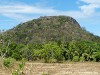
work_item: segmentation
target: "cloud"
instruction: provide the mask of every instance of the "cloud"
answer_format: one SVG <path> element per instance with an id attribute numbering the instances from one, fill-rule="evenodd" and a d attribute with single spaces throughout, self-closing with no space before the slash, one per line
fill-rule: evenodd
<path id="1" fill-rule="evenodd" d="M 22 18 L 21 19 L 25 18 L 25 15 L 30 14 L 44 15 L 66 15 L 71 16 L 77 18 L 83 18 L 84 16 L 85 15 L 81 13 L 83 12 L 77 11 L 61 11 L 51 8 L 45 8 L 43 7 L 41 8 L 33 6 L 25 5 L 9 5 L 5 6 L 1 6 L 0 9 L 0 13 L 5 16 L 8 17 L 16 19 Z"/>
<path id="2" fill-rule="evenodd" d="M 95 33 L 96 34 L 100 35 L 98 32 L 100 32 L 99 29 L 96 28 L 100 28 L 99 26 L 100 22 L 99 20 L 100 18 L 100 10 L 96 10 L 99 9 L 100 9 L 100 0 L 76 0 L 76 2 L 78 10 L 72 10 L 74 9 L 68 10 L 66 10 L 62 11 L 64 10 L 55 9 L 54 6 L 50 6 L 50 8 L 45 2 L 47 1 L 45 1 L 41 3 L 41 0 L 39 3 L 35 3 L 32 5 L 24 4 L 23 2 L 19 1 L 15 0 L 17 1 L 11 0 L 4 0 L 0 1 L 0 18 L 1 16 L 0 21 L 1 21 L 0 28 L 4 29 L 8 29 L 14 26 L 16 25 L 14 24 L 19 24 L 19 23 L 27 21 L 32 19 L 37 18 L 40 16 L 51 16 L 62 15 L 71 16 L 79 21 L 77 22 L 80 22 L 81 26 L 85 27 L 90 31 Z M 89 27 L 91 27 L 95 30 L 94 31 L 89 29 L 91 28 Z M 96 31 L 97 30 L 99 31 Z"/>
<path id="3" fill-rule="evenodd" d="M 90 4 L 88 5 L 84 5 L 79 7 L 83 12 L 83 14 L 88 15 L 92 16 L 90 15 L 96 12 L 94 11 L 98 8 L 100 8 L 100 6 L 96 4 Z"/>
<path id="4" fill-rule="evenodd" d="M 41 8 L 33 6 L 27 5 L 3 5 L 1 6 L 0 7 L 0 15 L 2 15 L 13 19 L 20 20 L 24 20 L 22 21 L 28 20 L 32 18 L 33 17 L 29 15 L 31 14 L 32 15 L 36 14 L 40 15 L 38 14 L 44 15 L 48 15 L 54 13 L 58 12 L 57 11 L 53 9 L 49 8 Z"/>
<path id="5" fill-rule="evenodd" d="M 37 6 L 33 5 L 34 6 L 25 4 L 19 4 L 21 3 L 17 4 L 18 3 L 15 4 L 11 3 L 13 4 L 0 5 L 0 15 L 1 15 L 14 19 L 22 21 L 26 21 L 34 18 L 38 16 L 38 15 L 42 16 L 46 16 L 59 15 L 64 15 L 71 16 L 78 19 L 83 18 L 85 18 L 93 16 L 94 13 L 96 13 L 96 9 L 100 8 L 100 3 L 99 5 L 100 1 L 98 0 L 80 0 L 81 2 L 85 2 L 86 4 L 79 6 L 78 5 L 79 9 L 80 10 L 76 10 L 72 11 L 74 10 L 71 10 L 67 11 L 69 10 L 64 11 L 60 10 L 57 10 L 53 8 L 48 7 L 44 6 L 46 7 Z"/>
<path id="6" fill-rule="evenodd" d="M 61 11 L 51 8 L 39 7 L 27 5 L 21 5 L 17 4 L 19 5 L 4 5 L 0 6 L 0 15 L 2 15 L 10 18 L 19 20 L 19 19 L 24 21 L 27 20 L 28 20 L 34 17 L 32 17 L 34 15 L 67 15 L 75 17 L 80 18 L 78 17 L 83 17 L 81 13 L 78 11 Z M 73 15 L 73 13 L 78 15 L 79 16 L 74 15 Z M 30 15 L 31 13 L 31 16 Z"/>
<path id="7" fill-rule="evenodd" d="M 100 0 L 79 0 L 86 3 L 96 4 L 100 4 Z"/>
<path id="8" fill-rule="evenodd" d="M 92 15 L 96 13 L 96 9 L 100 8 L 100 0 L 80 0 L 81 2 L 85 2 L 86 4 L 79 7 L 83 12 L 83 14 L 91 16 Z"/>
<path id="9" fill-rule="evenodd" d="M 54 13 L 56 11 L 52 9 L 40 8 L 34 6 L 24 5 L 7 5 L 5 6 L 0 6 L 0 11 L 1 9 L 0 13 L 19 13 L 32 14 L 45 14 Z"/>
<path id="10" fill-rule="evenodd" d="M 5 16 L 16 20 L 25 21 L 32 19 L 28 17 L 21 14 L 17 14 L 13 13 L 15 14 L 11 13 L 7 13 L 9 14 L 6 13 L 2 15 L 4 15 Z"/>

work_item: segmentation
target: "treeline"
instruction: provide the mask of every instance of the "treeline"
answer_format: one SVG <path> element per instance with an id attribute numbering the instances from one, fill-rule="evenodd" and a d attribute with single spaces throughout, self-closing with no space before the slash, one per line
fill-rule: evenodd
<path id="1" fill-rule="evenodd" d="M 64 43 L 60 42 L 53 42 L 53 41 L 43 44 L 29 44 L 23 45 L 25 44 L 20 44 L 12 43 L 10 42 L 8 46 L 6 42 L 3 47 L 1 43 L 0 46 L 0 51 L 4 53 L 1 54 L 6 53 L 5 56 L 6 58 L 11 57 L 17 60 L 20 60 L 24 58 L 29 61 L 38 61 L 36 60 L 40 61 L 41 60 L 45 62 L 56 62 L 69 61 L 73 61 L 78 62 L 78 61 L 82 62 L 87 61 L 94 61 L 99 62 L 100 60 L 100 43 L 93 42 L 89 41 L 73 41 L 75 40 L 68 42 Z"/>

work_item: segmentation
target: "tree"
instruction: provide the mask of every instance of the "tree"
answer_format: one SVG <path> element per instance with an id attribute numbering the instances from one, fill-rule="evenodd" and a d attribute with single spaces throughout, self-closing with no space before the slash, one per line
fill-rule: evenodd
<path id="1" fill-rule="evenodd" d="M 29 61 L 33 59 L 33 53 L 32 49 L 30 49 L 28 44 L 21 49 L 22 58 L 25 58 Z"/>
<path id="2" fill-rule="evenodd" d="M 61 49 L 56 42 L 50 42 L 46 44 L 44 44 L 43 48 L 44 54 L 44 58 L 48 63 L 49 59 L 53 58 L 51 59 L 56 59 L 57 61 L 61 61 L 62 59 L 62 53 Z"/>
<path id="3" fill-rule="evenodd" d="M 74 53 L 76 49 L 77 51 L 76 47 L 75 43 L 76 45 L 76 41 L 71 41 L 69 44 L 67 53 L 68 55 L 68 59 L 72 61 L 73 59 Z"/>
<path id="4" fill-rule="evenodd" d="M 2 58 L 3 59 L 4 59 L 8 51 L 9 46 L 11 42 L 10 40 L 11 39 L 7 37 L 10 35 L 6 32 L 5 34 L 4 30 L 2 31 L 0 31 L 0 54 Z"/>
<path id="5" fill-rule="evenodd" d="M 8 52 L 9 46 L 10 45 L 11 41 L 10 41 L 10 38 L 9 38 L 10 37 L 7 32 L 4 32 L 4 30 L 1 31 L 0 29 L 0 55 L 2 59 L 1 59 L 1 64 L 3 61 L 7 53 Z M 2 64 L 2 67 L 3 67 L 3 64 Z M 8 36 L 9 36 L 9 37 Z"/>

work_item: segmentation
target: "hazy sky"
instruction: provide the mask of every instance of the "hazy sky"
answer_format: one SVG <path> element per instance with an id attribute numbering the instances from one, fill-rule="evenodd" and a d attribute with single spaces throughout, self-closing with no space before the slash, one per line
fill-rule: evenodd
<path id="1" fill-rule="evenodd" d="M 73 17 L 79 22 L 81 26 L 86 28 L 87 31 L 88 29 L 88 31 L 100 36 L 100 24 L 99 26 L 100 22 L 100 0 L 0 0 L 0 29 L 10 29 L 17 25 L 18 24 L 32 19 L 37 18 L 41 16 L 45 16 L 60 15 L 72 16 Z"/>

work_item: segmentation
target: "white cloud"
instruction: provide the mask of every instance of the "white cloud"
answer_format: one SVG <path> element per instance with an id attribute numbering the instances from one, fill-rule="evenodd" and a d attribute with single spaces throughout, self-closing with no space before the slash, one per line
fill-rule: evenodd
<path id="1" fill-rule="evenodd" d="M 23 4 L 12 4 L 0 5 L 0 15 L 1 15 L 14 19 L 24 21 L 26 21 L 34 18 L 34 15 L 41 15 L 42 16 L 47 15 L 45 16 L 52 15 L 64 15 L 71 16 L 78 19 L 81 18 L 86 18 L 92 16 L 96 13 L 96 9 L 99 8 L 100 8 L 100 3 L 99 5 L 100 1 L 100 0 L 79 0 L 82 2 L 88 3 L 81 6 L 79 6 L 79 9 L 81 10 L 75 10 L 77 11 L 73 10 L 75 11 L 72 10 L 68 11 L 64 11 L 53 9 L 55 8 L 45 7 L 35 6 Z"/>
<path id="2" fill-rule="evenodd" d="M 34 6 L 24 5 L 6 5 L 4 6 L 0 6 L 0 11 L 1 9 L 0 13 L 24 13 L 28 14 L 26 13 L 31 14 L 31 13 L 34 14 L 45 14 L 54 13 L 56 11 L 52 9 L 40 8 Z"/>
<path id="3" fill-rule="evenodd" d="M 87 15 L 91 15 L 90 16 L 96 13 L 96 9 L 100 8 L 100 0 L 79 0 L 86 3 L 88 3 L 84 5 L 79 7 L 83 12 L 83 14 Z"/>
<path id="4" fill-rule="evenodd" d="M 86 3 L 98 4 L 100 4 L 100 0 L 79 0 Z"/>
<path id="5" fill-rule="evenodd" d="M 79 9 L 80 7 L 83 12 L 83 14 L 88 15 L 92 16 L 90 15 L 94 13 L 95 13 L 95 9 L 98 8 L 100 8 L 100 5 L 94 4 L 90 4 L 88 5 L 84 5 L 79 7 Z"/>
<path id="6" fill-rule="evenodd" d="M 78 18 L 82 17 L 81 18 L 85 16 L 80 13 L 82 12 L 76 11 L 61 11 L 51 8 L 39 7 L 27 5 L 2 5 L 4 6 L 0 6 L 0 15 L 1 15 L 11 18 L 19 20 L 24 20 L 22 21 L 28 20 L 34 17 L 28 15 L 31 15 L 29 14 L 34 15 L 66 15 Z"/>
<path id="7" fill-rule="evenodd" d="M 32 19 L 28 17 L 21 14 L 9 13 L 8 14 L 6 13 L 2 15 L 4 15 L 5 16 L 16 20 L 25 21 Z"/>
<path id="8" fill-rule="evenodd" d="M 30 5 L 2 5 L 2 6 L 0 6 L 0 15 L 2 15 L 10 18 L 9 18 L 16 19 L 16 20 L 23 20 L 24 21 L 30 20 L 32 18 L 33 18 L 32 15 L 35 15 L 36 14 L 37 15 L 37 14 L 40 14 L 40 15 L 49 15 L 50 14 L 56 13 L 58 11 L 55 10 L 50 8 L 39 8 L 40 7 L 30 6 Z M 31 14 L 31 16 L 29 16 Z M 27 15 L 28 15 L 28 16 Z"/>

